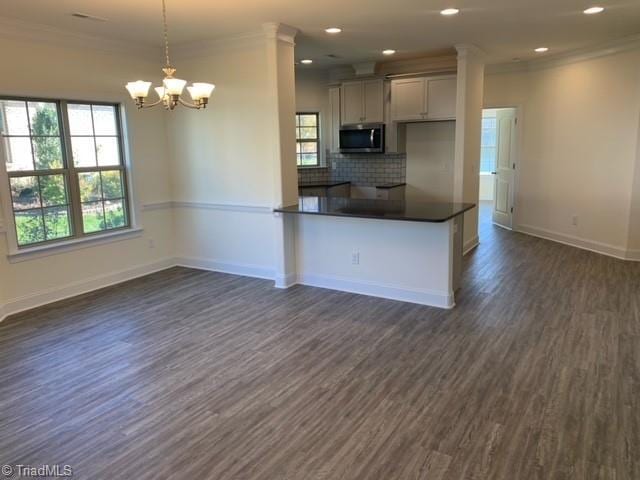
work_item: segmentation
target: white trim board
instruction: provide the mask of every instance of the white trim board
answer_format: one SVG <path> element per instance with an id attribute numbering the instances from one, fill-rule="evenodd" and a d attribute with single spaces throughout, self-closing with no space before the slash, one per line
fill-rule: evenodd
<path id="1" fill-rule="evenodd" d="M 60 286 L 50 288 L 34 294 L 27 295 L 10 300 L 4 305 L 0 306 L 0 322 L 4 320 L 7 316 L 12 315 L 41 306 L 100 289 L 163 270 L 170 268 L 176 264 L 172 258 L 166 258 L 154 262 L 107 274 L 92 277 Z"/>
<path id="2" fill-rule="evenodd" d="M 463 255 L 466 255 L 478 246 L 480 242 L 479 240 L 479 236 L 477 234 L 476 236 L 466 241 L 463 245 Z"/>
<path id="3" fill-rule="evenodd" d="M 368 282 L 335 276 L 308 274 L 302 274 L 297 275 L 297 283 L 303 285 L 340 291 L 418 304 L 447 309 L 455 307 L 454 294 L 450 293 L 418 289 L 412 289 L 401 286 L 384 284 L 373 282 Z"/>
<path id="4" fill-rule="evenodd" d="M 618 39 L 603 42 L 594 45 L 556 54 L 520 62 L 510 62 L 488 65 L 486 66 L 486 74 L 493 74 L 519 72 L 524 72 L 556 67 L 589 60 L 620 53 L 640 48 L 640 35 L 636 34 Z"/>
<path id="5" fill-rule="evenodd" d="M 136 42 L 128 42 L 118 39 L 114 39 L 70 31 L 47 25 L 15 19 L 0 16 L 0 38 L 41 43 L 58 47 L 90 49 L 127 55 L 138 59 L 153 59 L 161 54 L 161 47 L 156 47 L 136 44 Z M 151 64 L 151 60 L 146 61 Z"/>
<path id="6" fill-rule="evenodd" d="M 226 211 L 273 214 L 273 207 L 258 205 L 236 204 L 226 203 L 198 202 L 184 201 L 165 201 L 161 202 L 149 203 L 143 205 L 143 210 L 146 211 L 162 210 L 167 209 L 176 209 L 180 208 L 185 209 L 222 210 Z"/>
<path id="7" fill-rule="evenodd" d="M 192 257 L 175 257 L 173 266 L 178 266 L 203 270 L 232 274 L 263 279 L 274 280 L 275 276 L 275 269 L 268 267 L 258 265 L 234 263 L 208 259 Z"/>
<path id="8" fill-rule="evenodd" d="M 594 252 L 622 260 L 633 261 L 640 261 L 640 258 L 635 256 L 639 253 L 632 250 L 628 250 L 622 247 L 585 239 L 575 236 L 561 233 L 524 224 L 516 225 L 515 231 L 577 248 Z"/>

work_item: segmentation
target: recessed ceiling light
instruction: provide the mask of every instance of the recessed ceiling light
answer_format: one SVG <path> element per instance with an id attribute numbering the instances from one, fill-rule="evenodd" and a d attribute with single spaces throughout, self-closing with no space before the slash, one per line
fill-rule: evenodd
<path id="1" fill-rule="evenodd" d="M 550 49 L 547 47 L 539 47 L 535 49 L 535 52 L 540 53 L 544 53 L 548 51 Z"/>
<path id="2" fill-rule="evenodd" d="M 309 59 L 305 59 L 301 60 L 301 63 L 304 64 L 312 64 L 313 62 L 313 60 Z"/>
<path id="3" fill-rule="evenodd" d="M 392 55 L 396 53 L 396 51 L 392 49 L 386 49 L 381 52 L 385 55 Z"/>
<path id="4" fill-rule="evenodd" d="M 583 13 L 589 15 L 600 13 L 604 11 L 604 7 L 594 6 L 584 10 Z"/>
<path id="5" fill-rule="evenodd" d="M 342 29 L 338 27 L 330 27 L 325 29 L 325 32 L 329 34 L 337 34 L 342 32 Z"/>
<path id="6" fill-rule="evenodd" d="M 441 11 L 441 15 L 448 16 L 455 15 L 459 13 L 459 9 L 453 8 L 448 8 Z"/>

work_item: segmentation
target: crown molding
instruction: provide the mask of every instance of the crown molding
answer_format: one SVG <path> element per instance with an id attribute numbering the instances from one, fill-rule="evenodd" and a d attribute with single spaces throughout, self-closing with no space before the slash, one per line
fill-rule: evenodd
<path id="1" fill-rule="evenodd" d="M 476 46 L 472 44 L 457 44 L 453 46 L 457 52 L 458 59 L 470 59 L 483 62 L 487 55 L 483 50 Z"/>
<path id="2" fill-rule="evenodd" d="M 487 67 L 487 73 L 511 73 L 532 71 L 561 66 L 579 62 L 586 61 L 637 49 L 640 49 L 640 34 L 629 36 L 574 50 L 554 55 L 522 62 L 493 64 Z"/>
<path id="3" fill-rule="evenodd" d="M 227 51 L 241 50 L 263 44 L 265 40 L 265 32 L 262 30 L 254 30 L 243 33 L 194 42 L 180 43 L 172 45 L 172 56 L 177 59 L 184 59 L 198 57 L 208 57 L 217 55 L 221 51 L 229 52 Z"/>
<path id="4" fill-rule="evenodd" d="M 376 73 L 381 74 L 388 75 L 395 74 L 405 74 L 417 72 L 424 73 L 454 73 L 457 69 L 457 60 L 455 52 L 447 55 L 429 56 L 391 61 L 382 62 L 377 65 Z"/>
<path id="5" fill-rule="evenodd" d="M 274 22 L 267 22 L 262 25 L 264 33 L 266 37 L 271 39 L 276 38 L 279 40 L 295 45 L 295 37 L 298 33 L 298 29 L 285 24 Z"/>
<path id="6" fill-rule="evenodd" d="M 10 40 L 16 40 L 70 48 L 79 48 L 96 50 L 139 58 L 161 58 L 162 52 L 161 47 L 146 46 L 120 40 L 109 39 L 102 37 L 71 32 L 42 24 L 32 23 L 0 16 L 0 38 Z"/>

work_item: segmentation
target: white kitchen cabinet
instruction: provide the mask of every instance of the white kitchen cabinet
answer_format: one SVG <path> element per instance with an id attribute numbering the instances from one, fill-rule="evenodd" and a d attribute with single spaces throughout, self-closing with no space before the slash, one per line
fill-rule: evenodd
<path id="1" fill-rule="evenodd" d="M 382 80 L 363 81 L 364 99 L 364 123 L 382 123 L 384 119 L 383 82 Z"/>
<path id="2" fill-rule="evenodd" d="M 329 121 L 327 127 L 329 131 L 327 147 L 331 153 L 339 153 L 339 132 L 341 123 L 340 118 L 340 111 L 341 107 L 340 102 L 340 86 L 329 87 Z"/>
<path id="3" fill-rule="evenodd" d="M 383 96 L 383 80 L 378 79 L 368 80 L 350 82 L 346 82 L 342 84 L 340 95 L 341 109 L 341 125 L 349 125 L 367 123 L 382 123 L 384 119 Z"/>
<path id="4" fill-rule="evenodd" d="M 446 120 L 455 119 L 456 113 L 456 99 L 457 81 L 456 77 L 447 77 L 443 78 L 431 78 L 427 80 L 427 107 L 426 111 L 428 120 Z"/>
<path id="5" fill-rule="evenodd" d="M 442 76 L 440 77 L 422 77 L 393 80 L 391 88 L 391 120 L 395 122 L 402 122 L 448 120 L 455 119 L 456 101 L 456 87 L 457 81 L 455 76 Z"/>
<path id="6" fill-rule="evenodd" d="M 424 78 L 413 78 L 409 79 L 393 80 L 391 84 L 391 108 L 393 121 L 419 121 L 423 120 L 426 110 L 426 91 Z"/>

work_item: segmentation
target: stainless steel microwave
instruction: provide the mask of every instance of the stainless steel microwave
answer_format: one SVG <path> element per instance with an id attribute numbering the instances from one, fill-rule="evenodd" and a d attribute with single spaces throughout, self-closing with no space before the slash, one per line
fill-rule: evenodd
<path id="1" fill-rule="evenodd" d="M 339 145 L 341 153 L 384 153 L 385 144 L 384 143 L 384 124 L 364 124 L 360 125 L 346 126 L 340 129 L 339 136 Z"/>

